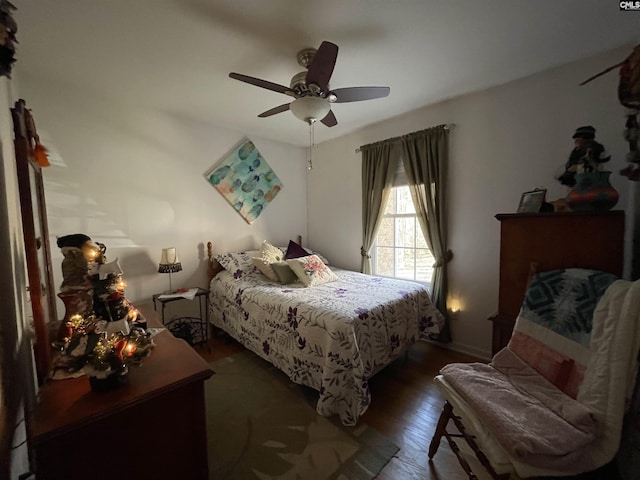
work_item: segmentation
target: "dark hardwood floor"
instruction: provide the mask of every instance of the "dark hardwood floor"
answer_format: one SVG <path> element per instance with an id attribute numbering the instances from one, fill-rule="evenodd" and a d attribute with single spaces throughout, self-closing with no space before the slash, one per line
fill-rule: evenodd
<path id="1" fill-rule="evenodd" d="M 443 396 L 432 380 L 442 366 L 448 363 L 477 361 L 477 359 L 430 344 L 422 342 L 415 345 L 402 357 L 374 377 L 370 382 L 372 402 L 369 408 L 362 418 L 364 422 L 389 438 L 401 448 L 398 454 L 390 461 L 377 478 L 386 480 L 415 479 L 453 480 L 467 478 L 445 440 L 431 464 L 427 456 L 428 447 L 443 405 Z M 207 345 L 198 347 L 197 350 L 206 361 L 211 362 L 242 350 L 242 346 L 227 337 L 214 335 Z M 479 478 L 485 478 L 478 467 Z"/>
<path id="2" fill-rule="evenodd" d="M 411 479 L 434 480 L 463 480 L 468 479 L 444 437 L 432 463 L 427 456 L 428 448 L 445 400 L 433 380 L 440 368 L 449 363 L 478 361 L 477 359 L 430 343 L 421 342 L 411 347 L 405 356 L 397 360 L 370 380 L 372 403 L 361 419 L 367 424 L 394 441 L 400 448 L 398 454 L 385 467 L 377 478 L 381 480 L 407 480 Z M 198 351 L 206 361 L 211 362 L 237 352 L 245 348 L 228 337 L 215 334 L 208 344 L 198 347 Z M 469 458 L 472 468 L 480 480 L 491 479 L 488 474 L 475 458 Z M 580 477 L 581 480 L 616 479 L 616 474 L 611 472 L 602 477 L 603 471 L 591 476 Z M 518 476 L 512 475 L 511 480 L 518 480 Z M 458 442 L 462 447 L 463 440 Z"/>

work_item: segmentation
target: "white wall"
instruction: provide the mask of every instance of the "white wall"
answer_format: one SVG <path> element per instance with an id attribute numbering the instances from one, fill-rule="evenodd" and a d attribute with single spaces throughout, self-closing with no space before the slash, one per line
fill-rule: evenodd
<path id="1" fill-rule="evenodd" d="M 614 155 L 610 167 L 615 172 L 623 168 L 626 145 L 621 136 L 625 114 L 616 97 L 617 73 L 611 73 L 581 88 L 578 82 L 627 56 L 631 46 L 484 91 L 460 97 L 394 118 L 333 141 L 322 143 L 314 150 L 314 169 L 307 175 L 305 150 L 247 135 L 253 140 L 286 186 L 255 223 L 249 227 L 205 180 L 202 175 L 243 137 L 243 133 L 175 117 L 163 112 L 118 104 L 114 99 L 97 97 L 22 73 L 20 89 L 32 108 L 45 145 L 58 149 L 52 156 L 56 163 L 44 172 L 52 245 L 56 235 L 81 232 L 109 246 L 108 258 L 119 257 L 128 283 L 127 296 L 134 301 L 148 301 L 150 294 L 167 289 L 168 279 L 156 272 L 161 247 L 177 246 L 185 271 L 174 275 L 174 286 L 206 285 L 203 242 L 213 241 L 218 252 L 256 246 L 264 238 L 282 244 L 299 233 L 307 238 L 306 245 L 327 255 L 333 264 L 357 270 L 360 264 L 361 226 L 360 155 L 353 152 L 358 146 L 443 123 L 458 124 L 451 136 L 449 191 L 449 238 L 455 257 L 450 266 L 450 294 L 459 301 L 463 310 L 451 321 L 455 347 L 486 357 L 490 350 L 490 323 L 485 319 L 496 311 L 498 274 L 499 226 L 494 214 L 515 211 L 522 192 L 540 186 L 549 188 L 549 199 L 563 197 L 567 191 L 553 179 L 565 162 L 573 145 L 571 136 L 577 125 L 592 124 L 598 129 L 597 138 Z M 617 208 L 626 207 L 629 181 L 614 173 L 612 182 L 622 196 Z M 54 272 L 59 285 L 61 256 L 54 247 Z M 334 105 L 338 117 L 341 108 L 358 108 L 354 105 Z"/>
<path id="2" fill-rule="evenodd" d="M 149 302 L 152 294 L 166 290 L 169 280 L 167 275 L 156 273 L 162 247 L 176 246 L 184 271 L 173 275 L 173 286 L 206 286 L 206 241 L 212 241 L 216 252 L 257 247 L 264 238 L 282 244 L 299 234 L 306 236 L 306 204 L 307 176 L 305 152 L 303 148 L 289 146 L 227 129 L 173 116 L 166 113 L 119 103 L 111 98 L 102 98 L 52 83 L 50 79 L 34 78 L 24 73 L 20 76 L 21 91 L 31 108 L 44 144 L 51 149 L 52 166 L 45 170 L 44 178 L 56 285 L 61 283 L 61 256 L 54 237 L 74 233 L 84 233 L 107 246 L 107 259 L 119 259 L 127 283 L 126 296 L 136 302 Z M 284 184 L 284 188 L 252 225 L 248 225 L 202 175 L 237 144 L 245 134 L 252 140 Z M 180 95 L 179 87 L 166 95 Z M 59 317 L 65 312 L 59 302 Z"/>
<path id="3" fill-rule="evenodd" d="M 309 246 L 326 254 L 335 265 L 359 270 L 361 237 L 361 156 L 353 151 L 359 146 L 444 123 L 457 124 L 450 137 L 449 204 L 449 237 L 454 256 L 449 268 L 449 295 L 459 301 L 462 309 L 452 320 L 453 348 L 489 357 L 491 323 L 486 319 L 496 311 L 499 257 L 499 222 L 493 218 L 495 214 L 515 212 L 522 192 L 541 186 L 548 188 L 548 200 L 564 197 L 568 191 L 553 178 L 561 170 L 573 146 L 572 134 L 578 126 L 590 124 L 597 128 L 596 139 L 612 153 L 612 183 L 622 195 L 616 209 L 624 209 L 627 204 L 629 181 L 616 173 L 626 165 L 624 157 L 628 147 L 621 136 L 624 125 L 624 111 L 617 99 L 618 72 L 613 72 L 585 86 L 577 86 L 581 81 L 626 57 L 631 50 L 630 46 L 487 90 L 459 97 L 376 124 L 344 137 L 318 145 L 314 155 L 314 168 L 309 178 L 308 203 L 309 224 L 308 228 Z M 333 107 L 338 117 L 340 104 Z M 354 103 L 342 108 L 358 108 Z"/>

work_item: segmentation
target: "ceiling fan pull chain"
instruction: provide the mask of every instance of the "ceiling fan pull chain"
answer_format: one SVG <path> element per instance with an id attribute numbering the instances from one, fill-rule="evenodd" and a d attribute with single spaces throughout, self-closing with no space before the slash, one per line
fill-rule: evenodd
<path id="1" fill-rule="evenodd" d="M 314 144 L 314 123 L 316 122 L 309 122 L 309 139 L 310 137 L 309 146 L 308 165 L 307 169 L 311 171 L 313 167 L 312 162 L 312 151 Z"/>

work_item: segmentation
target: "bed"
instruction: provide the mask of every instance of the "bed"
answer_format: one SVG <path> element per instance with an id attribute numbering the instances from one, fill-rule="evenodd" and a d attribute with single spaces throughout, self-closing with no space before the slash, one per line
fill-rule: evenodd
<path id="1" fill-rule="evenodd" d="M 435 339 L 443 326 L 444 317 L 432 304 L 426 287 L 415 282 L 372 276 L 332 267 L 333 281 L 309 287 L 299 283 L 282 284 L 268 279 L 250 261 L 255 252 L 240 252 L 226 255 L 235 259 L 223 269 L 217 261 L 221 256 L 214 258 L 209 246 L 210 272 L 210 321 L 246 347 L 285 373 L 293 382 L 313 388 L 319 392 L 316 410 L 322 416 L 338 415 L 344 425 L 355 425 L 370 403 L 369 378 L 402 354 L 412 344 L 422 339 Z"/>

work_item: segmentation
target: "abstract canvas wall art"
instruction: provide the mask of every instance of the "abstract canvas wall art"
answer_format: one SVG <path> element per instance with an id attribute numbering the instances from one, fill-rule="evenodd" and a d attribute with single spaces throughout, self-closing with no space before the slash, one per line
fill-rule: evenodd
<path id="1" fill-rule="evenodd" d="M 249 225 L 259 217 L 262 212 L 283 188 L 283 184 L 253 143 L 246 137 L 232 150 L 230 154 L 223 158 L 204 175 L 207 179 L 242 217 Z"/>

